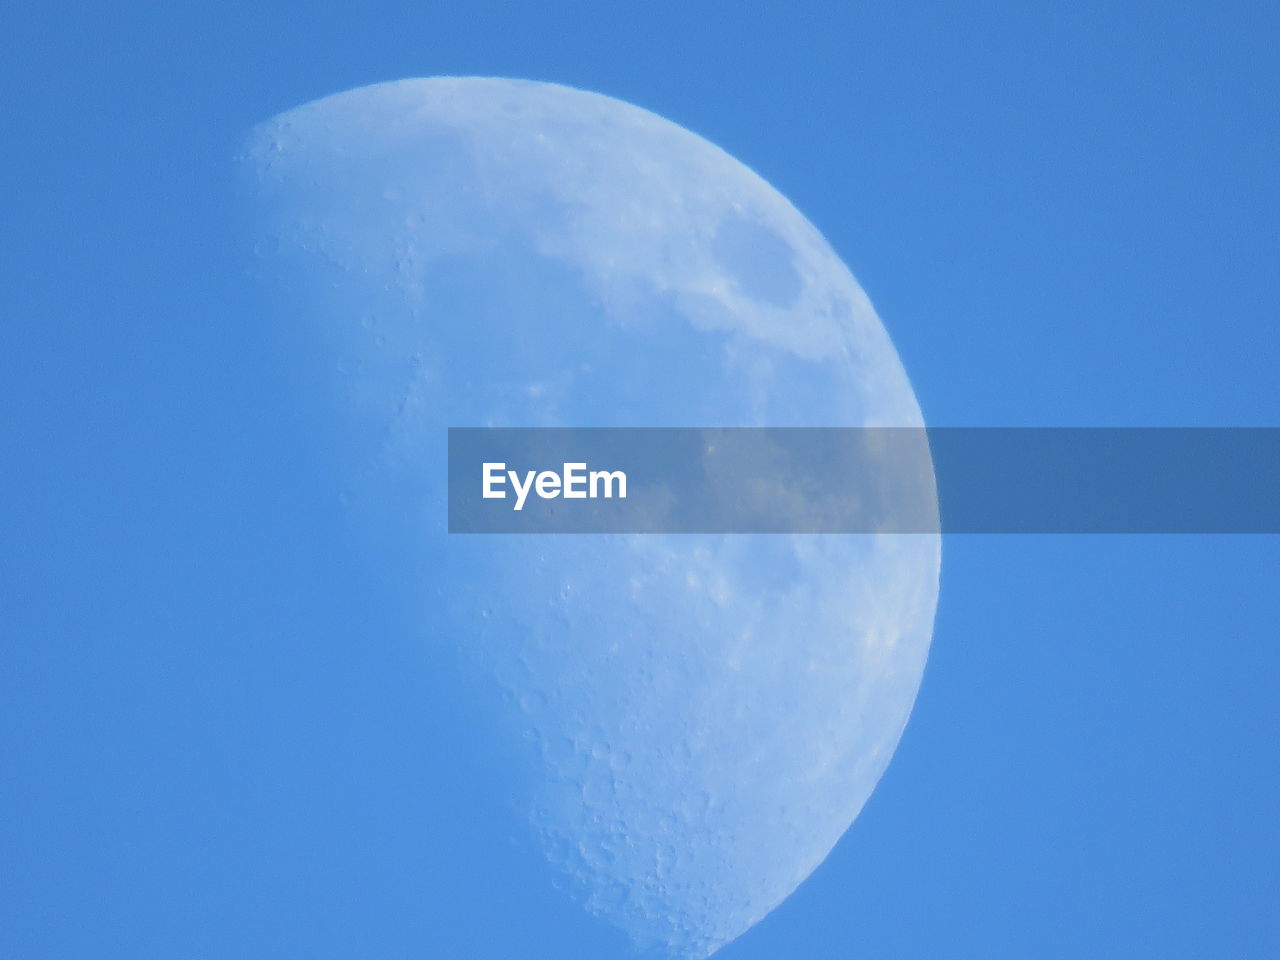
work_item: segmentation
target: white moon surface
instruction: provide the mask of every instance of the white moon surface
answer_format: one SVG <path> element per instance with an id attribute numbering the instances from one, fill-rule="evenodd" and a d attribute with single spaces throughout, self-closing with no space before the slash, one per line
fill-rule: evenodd
<path id="1" fill-rule="evenodd" d="M 921 412 L 887 333 L 856 281 L 815 228 L 759 176 L 710 143 L 659 116 L 611 98 L 545 83 L 444 77 L 388 83 L 345 92 L 286 112 L 255 130 L 241 159 L 251 197 L 261 272 L 273 290 L 279 334 L 301 360 L 299 388 L 330 420 L 335 469 L 355 515 L 395 530 L 413 566 L 410 597 L 433 656 L 464 664 L 518 788 L 514 802 L 569 893 L 644 949 L 682 958 L 704 958 L 766 916 L 822 862 L 862 808 L 892 756 L 916 697 L 930 642 L 938 587 L 941 542 L 936 535 L 712 535 L 451 537 L 444 532 L 446 426 L 922 426 Z"/>

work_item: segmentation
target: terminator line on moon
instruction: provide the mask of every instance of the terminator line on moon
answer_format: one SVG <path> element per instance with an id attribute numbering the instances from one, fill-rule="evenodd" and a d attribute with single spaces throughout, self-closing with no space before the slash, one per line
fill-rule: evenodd
<path id="1" fill-rule="evenodd" d="M 860 811 L 895 750 L 918 689 L 932 632 L 941 557 L 937 535 L 713 535 L 449 537 L 445 532 L 443 438 L 447 426 L 923 426 L 921 414 L 891 341 L 856 281 L 812 225 L 760 177 L 710 143 L 658 116 L 617 100 L 556 85 L 495 79 L 441 78 L 381 84 L 335 95 L 286 112 L 255 130 L 241 159 L 257 231 L 260 270 L 274 290 L 279 333 L 311 367 L 309 384 L 331 421 L 336 473 L 355 514 L 395 528 L 417 572 L 412 601 L 440 659 L 462 664 L 478 690 L 520 783 L 517 804 L 555 871 L 588 911 L 629 933 L 637 947 L 689 959 L 706 957 L 766 916 L 816 868 Z"/>

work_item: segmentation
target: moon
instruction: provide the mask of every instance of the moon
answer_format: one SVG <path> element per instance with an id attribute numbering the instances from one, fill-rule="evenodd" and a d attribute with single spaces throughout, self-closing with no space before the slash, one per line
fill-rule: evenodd
<path id="1" fill-rule="evenodd" d="M 938 535 L 647 535 L 450 537 L 444 530 L 446 426 L 923 426 L 920 408 L 891 341 L 863 291 L 818 231 L 765 180 L 712 144 L 664 118 L 615 99 L 554 84 L 483 78 L 432 78 L 379 84 L 328 97 L 283 113 L 253 131 L 239 159 L 274 333 L 295 362 L 296 386 L 331 450 L 335 485 L 366 545 L 365 560 L 397 582 L 429 654 L 456 671 L 490 737 L 487 755 L 511 776 L 513 806 L 567 894 L 630 937 L 637 949 L 690 960 L 707 957 L 764 918 L 821 863 L 861 810 L 893 754 L 918 692 L 932 632 L 941 560 Z"/>

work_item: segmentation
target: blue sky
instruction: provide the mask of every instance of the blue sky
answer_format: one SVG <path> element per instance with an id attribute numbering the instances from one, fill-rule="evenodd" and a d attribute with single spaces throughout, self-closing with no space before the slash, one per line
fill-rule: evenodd
<path id="1" fill-rule="evenodd" d="M 296 391 L 280 377 L 238 278 L 229 158 L 248 126 L 304 101 L 368 82 L 440 74 L 504 75 L 564 82 L 636 102 L 705 136 L 760 172 L 820 228 L 866 288 L 897 345 L 929 422 L 938 425 L 1277 425 L 1277 299 L 1277 12 L 1265 4 L 555 4 L 131 5 L 42 4 L 8 12 L 3 33 L 3 249 L 0 503 L 0 954 L 15 957 L 608 957 L 616 942 L 538 889 L 534 865 L 486 874 L 487 852 L 454 839 L 487 816 L 492 797 L 444 789 L 434 737 L 458 704 L 423 704 L 416 681 L 431 666 L 378 615 L 387 586 L 353 571 L 316 452 L 299 438 Z M 1271 957 L 1280 947 L 1277 880 L 1277 540 L 1273 537 L 965 537 L 947 539 L 935 643 L 916 711 L 890 770 L 849 835 L 802 889 L 723 957 Z"/>

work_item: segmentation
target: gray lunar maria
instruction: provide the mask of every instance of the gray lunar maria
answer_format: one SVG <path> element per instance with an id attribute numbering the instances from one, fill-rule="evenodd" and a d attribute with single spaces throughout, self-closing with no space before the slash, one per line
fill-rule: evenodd
<path id="1" fill-rule="evenodd" d="M 257 233 L 258 268 L 274 294 L 280 334 L 312 377 L 299 385 L 333 426 L 326 440 L 352 511 L 394 532 L 414 572 L 408 592 L 432 655 L 460 666 L 492 728 L 494 761 L 511 766 L 517 808 L 565 887 L 590 912 L 627 932 L 641 951 L 702 959 L 765 917 L 820 864 L 857 815 L 888 764 L 912 708 L 929 647 L 938 588 L 940 541 L 936 535 L 447 536 L 444 532 L 446 426 L 922 426 L 921 414 L 892 343 L 860 287 L 815 228 L 759 176 L 710 143 L 659 116 L 611 98 L 546 83 L 443 77 L 381 84 L 329 97 L 284 113 L 255 130 L 241 158 Z"/>

